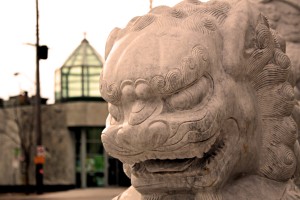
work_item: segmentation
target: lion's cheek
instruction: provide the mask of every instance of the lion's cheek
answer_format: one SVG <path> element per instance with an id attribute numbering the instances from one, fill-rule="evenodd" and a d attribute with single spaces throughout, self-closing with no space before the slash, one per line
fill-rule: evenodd
<path id="1" fill-rule="evenodd" d="M 237 152 L 243 161 L 241 162 L 239 161 L 240 168 L 244 169 L 250 167 L 248 166 L 254 167 L 258 165 L 252 162 L 257 159 L 257 155 L 259 155 L 257 146 L 261 143 L 262 126 L 260 122 L 261 116 L 259 115 L 258 106 L 253 89 L 245 85 L 246 84 L 237 83 L 233 80 L 227 79 L 226 82 L 227 87 L 223 90 L 223 105 L 227 105 L 222 107 L 225 110 L 222 110 L 224 114 L 223 117 L 225 119 L 234 119 L 238 127 L 239 131 L 239 138 L 237 144 L 239 150 Z"/>

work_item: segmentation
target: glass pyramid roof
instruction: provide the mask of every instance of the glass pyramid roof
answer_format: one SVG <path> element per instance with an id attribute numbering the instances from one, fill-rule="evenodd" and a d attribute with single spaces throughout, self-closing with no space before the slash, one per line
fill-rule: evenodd
<path id="1" fill-rule="evenodd" d="M 55 102 L 62 102 L 78 100 L 97 100 L 101 99 L 99 88 L 99 80 L 100 74 L 102 70 L 104 61 L 100 55 L 96 51 L 89 43 L 84 37 L 81 43 L 73 52 L 66 61 L 61 68 L 57 69 L 55 73 Z"/>
<path id="2" fill-rule="evenodd" d="M 87 39 L 83 39 L 81 43 L 73 52 L 66 61 L 63 66 L 63 67 L 82 66 L 100 66 L 102 67 L 104 62 L 102 58 L 96 51 L 89 43 Z"/>

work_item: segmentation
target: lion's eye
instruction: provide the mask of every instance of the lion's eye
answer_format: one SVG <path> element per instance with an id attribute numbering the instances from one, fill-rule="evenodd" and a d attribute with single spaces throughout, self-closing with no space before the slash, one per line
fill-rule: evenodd
<path id="1" fill-rule="evenodd" d="M 210 79 L 203 76 L 203 77 L 191 86 L 171 96 L 167 101 L 168 105 L 172 108 L 176 110 L 186 110 L 191 109 L 197 105 L 204 101 L 204 100 L 210 93 L 210 89 L 212 88 L 212 84 Z"/>
<path id="2" fill-rule="evenodd" d="M 108 106 L 108 110 L 112 118 L 111 123 L 112 124 L 116 122 L 117 122 L 121 121 L 122 117 L 120 110 L 118 107 L 114 105 L 109 103 Z"/>

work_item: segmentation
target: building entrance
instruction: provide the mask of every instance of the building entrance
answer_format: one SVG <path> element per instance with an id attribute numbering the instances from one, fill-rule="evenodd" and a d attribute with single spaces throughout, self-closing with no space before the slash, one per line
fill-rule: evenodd
<path id="1" fill-rule="evenodd" d="M 103 146 L 102 145 L 99 138 L 103 128 L 94 128 L 88 127 L 90 128 L 80 128 L 75 131 L 76 145 L 75 150 L 76 148 L 76 183 L 77 187 L 97 187 L 105 185 L 105 174 Z"/>
<path id="2" fill-rule="evenodd" d="M 130 186 L 130 180 L 126 175 L 123 170 L 123 164 L 118 160 L 114 158 L 110 157 L 108 159 L 108 185 L 126 186 Z"/>
<path id="3" fill-rule="evenodd" d="M 88 187 L 115 186 L 130 186 L 130 181 L 123 171 L 123 166 L 121 162 L 116 159 L 109 156 L 105 153 L 101 140 L 100 136 L 102 131 L 105 127 L 87 127 L 83 128 L 77 128 L 72 130 L 75 134 L 76 163 L 76 186 L 83 188 Z"/>

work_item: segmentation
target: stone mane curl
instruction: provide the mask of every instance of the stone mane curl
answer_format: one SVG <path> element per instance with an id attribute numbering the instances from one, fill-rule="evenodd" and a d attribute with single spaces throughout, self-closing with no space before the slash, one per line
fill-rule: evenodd
<path id="1" fill-rule="evenodd" d="M 187 0 L 180 3 L 173 7 L 164 6 L 160 6 L 153 9 L 147 14 L 143 16 L 138 17 L 134 17 L 127 25 L 124 29 L 115 28 L 111 33 L 107 41 L 106 48 L 106 53 L 105 57 L 107 57 L 115 41 L 120 39 L 129 34 L 133 32 L 141 31 L 148 28 L 148 29 L 157 30 L 157 34 L 163 34 L 164 31 L 168 32 L 170 28 L 178 27 L 189 30 L 209 34 L 216 31 L 218 26 L 223 23 L 227 16 L 230 9 L 230 4 L 226 2 L 216 2 L 212 3 L 208 6 L 198 1 Z"/>
<path id="2" fill-rule="evenodd" d="M 291 114 L 295 104 L 295 101 L 293 89 L 289 81 L 291 79 L 291 62 L 284 52 L 284 50 L 279 42 L 282 41 L 276 33 L 270 29 L 267 19 L 262 14 L 256 27 L 256 44 L 258 48 L 252 52 L 247 68 L 249 77 L 254 89 L 255 89 L 261 117 L 262 119 L 262 138 L 261 157 L 258 172 L 262 175 L 274 180 L 281 181 L 286 181 L 294 175 L 297 161 L 295 156 L 294 147 L 297 137 L 297 126 L 292 117 Z"/>

